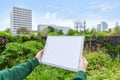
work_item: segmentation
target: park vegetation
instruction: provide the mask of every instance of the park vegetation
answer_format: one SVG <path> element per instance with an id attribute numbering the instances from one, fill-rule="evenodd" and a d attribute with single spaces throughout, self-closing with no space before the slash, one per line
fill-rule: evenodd
<path id="1" fill-rule="evenodd" d="M 37 54 L 37 52 L 44 48 L 47 36 L 85 36 L 85 44 L 83 54 L 85 56 L 89 63 L 87 71 L 87 80 L 120 80 L 120 43 L 119 39 L 120 31 L 120 27 L 116 27 L 113 29 L 109 31 L 104 31 L 98 32 L 94 29 L 88 30 L 90 29 L 86 29 L 82 32 L 79 32 L 72 29 L 69 30 L 67 34 L 64 34 L 62 30 L 57 30 L 50 26 L 48 26 L 48 27 L 37 33 L 39 34 L 34 34 L 34 32 L 30 32 L 26 34 L 21 34 L 14 36 L 12 34 L 8 29 L 4 31 L 0 31 L 0 69 L 6 69 L 21 63 L 23 63 L 32 58 Z M 62 69 L 49 66 L 43 64 L 39 64 L 35 69 L 29 76 L 27 76 L 25 80 L 71 80 L 71 78 L 73 78 L 75 74 L 75 72 L 70 71 Z M 20 30 L 19 28 L 18 33 L 21 33 L 21 29 Z"/>

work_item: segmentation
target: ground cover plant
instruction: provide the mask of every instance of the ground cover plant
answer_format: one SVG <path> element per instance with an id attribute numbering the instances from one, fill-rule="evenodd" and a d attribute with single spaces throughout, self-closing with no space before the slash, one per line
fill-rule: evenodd
<path id="1" fill-rule="evenodd" d="M 120 56 L 117 54 L 120 54 L 120 46 L 118 45 L 116 45 L 117 43 L 120 43 L 119 40 L 120 37 L 116 36 L 117 37 L 106 37 L 102 35 L 102 37 L 98 36 L 95 37 L 95 36 L 91 38 L 91 35 L 90 38 L 86 36 L 85 43 L 86 44 L 88 45 L 84 51 L 83 55 L 85 56 L 89 63 L 87 71 L 87 80 L 120 80 Z M 12 36 L 11 34 L 7 34 L 3 32 L 0 35 L 0 70 L 4 69 L 9 68 L 18 64 L 23 63 L 32 58 L 37 54 L 37 52 L 44 48 L 46 37 L 44 36 L 38 35 L 36 36 L 32 34 L 33 35 L 26 35 Z M 73 78 L 76 73 L 71 71 L 66 70 L 50 66 L 48 66 L 43 64 L 39 64 L 31 74 L 27 76 L 24 80 L 71 80 L 71 78 Z M 119 56 L 113 57 L 112 57 L 108 54 L 109 50 L 113 50 L 118 53 L 116 54 Z M 76 33 L 71 30 L 67 35 L 73 35 L 73 33 L 78 36 L 77 33 Z M 91 51 L 92 50 L 85 50 L 88 48 L 92 48 L 98 46 L 95 50 Z M 107 42 L 109 43 L 106 46 L 102 43 Z M 88 47 L 91 45 L 93 47 Z M 112 39 L 115 38 L 116 40 Z M 50 33 L 49 35 L 51 35 Z M 114 42 L 115 44 L 114 46 Z M 93 44 L 94 43 L 96 44 Z M 113 47 L 112 45 L 113 44 Z"/>

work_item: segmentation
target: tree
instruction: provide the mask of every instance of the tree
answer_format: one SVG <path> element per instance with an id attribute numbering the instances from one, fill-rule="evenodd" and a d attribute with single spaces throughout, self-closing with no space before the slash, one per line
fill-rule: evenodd
<path id="1" fill-rule="evenodd" d="M 50 32 L 54 32 L 55 30 L 56 29 L 51 26 L 48 26 L 47 28 L 48 30 L 48 34 Z"/>
<path id="2" fill-rule="evenodd" d="M 79 26 L 79 22 L 77 21 L 75 22 L 74 23 L 74 27 L 78 33 Z"/>
<path id="3" fill-rule="evenodd" d="M 83 26 L 85 32 L 86 26 L 86 21 L 84 19 Z"/>
<path id="4" fill-rule="evenodd" d="M 30 33 L 30 29 L 29 31 L 26 27 L 22 27 L 17 30 L 17 34 L 29 34 Z"/>
<path id="5" fill-rule="evenodd" d="M 60 35 L 63 35 L 64 34 L 62 29 L 61 29 L 56 32 Z"/>
<path id="6" fill-rule="evenodd" d="M 119 27 L 115 27 L 113 32 L 111 33 L 114 35 L 119 35 L 120 33 L 120 28 Z"/>
<path id="7" fill-rule="evenodd" d="M 4 31 L 8 33 L 10 33 L 10 28 L 6 28 Z"/>
<path id="8" fill-rule="evenodd" d="M 68 33 L 66 34 L 70 36 L 71 35 L 75 35 L 75 31 L 73 29 L 69 29 Z"/>
<path id="9" fill-rule="evenodd" d="M 96 30 L 93 26 L 89 34 L 91 35 L 95 35 L 96 34 Z"/>
<path id="10" fill-rule="evenodd" d="M 89 29 L 85 29 L 84 31 L 84 35 L 89 35 L 90 33 Z"/>
<path id="11" fill-rule="evenodd" d="M 52 36 L 57 36 L 60 35 L 56 32 L 51 32 L 47 35 Z"/>

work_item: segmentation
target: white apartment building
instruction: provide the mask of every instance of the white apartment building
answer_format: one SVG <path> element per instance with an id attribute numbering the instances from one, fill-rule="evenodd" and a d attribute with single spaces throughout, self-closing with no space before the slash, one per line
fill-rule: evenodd
<path id="1" fill-rule="evenodd" d="M 38 27 L 37 31 L 38 29 L 38 32 L 43 30 L 43 29 L 48 27 L 49 26 L 53 27 L 53 28 L 61 30 L 60 29 L 62 30 L 64 34 L 68 34 L 67 33 L 70 28 L 68 27 L 59 26 L 53 25 L 48 25 L 40 24 L 36 27 Z"/>
<path id="2" fill-rule="evenodd" d="M 27 29 L 31 31 L 32 29 L 32 11 L 28 9 L 21 8 L 17 7 L 13 7 L 13 8 L 10 15 L 11 31 L 13 34 L 14 35 L 18 34 L 17 33 L 17 30 L 22 27 L 26 27 Z"/>

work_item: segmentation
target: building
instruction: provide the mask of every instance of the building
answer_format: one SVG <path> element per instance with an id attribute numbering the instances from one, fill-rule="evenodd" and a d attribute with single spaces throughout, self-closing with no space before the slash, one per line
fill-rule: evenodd
<path id="1" fill-rule="evenodd" d="M 107 31 L 108 30 L 108 26 L 107 22 L 103 21 L 101 23 L 97 25 L 97 31 Z"/>
<path id="2" fill-rule="evenodd" d="M 102 31 L 107 31 L 108 27 L 108 26 L 107 22 L 103 21 L 101 23 Z"/>
<path id="3" fill-rule="evenodd" d="M 13 8 L 10 15 L 10 20 L 11 26 L 10 24 L 11 28 L 11 33 L 12 31 L 13 35 L 16 35 L 17 34 L 17 30 L 22 27 L 24 27 L 31 31 L 32 29 L 32 11 L 28 9 L 21 8 L 17 7 L 13 7 Z"/>
<path id="4" fill-rule="evenodd" d="M 53 25 L 49 25 L 39 24 L 38 26 L 38 30 L 37 28 L 38 32 L 43 30 L 43 29 L 48 27 L 49 26 L 50 26 L 56 29 L 61 30 L 62 30 L 64 34 L 68 34 L 67 33 L 70 28 L 68 27 L 59 26 Z"/>
<path id="5" fill-rule="evenodd" d="M 101 24 L 97 24 L 97 31 L 101 31 Z"/>

